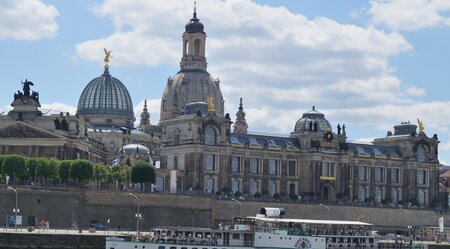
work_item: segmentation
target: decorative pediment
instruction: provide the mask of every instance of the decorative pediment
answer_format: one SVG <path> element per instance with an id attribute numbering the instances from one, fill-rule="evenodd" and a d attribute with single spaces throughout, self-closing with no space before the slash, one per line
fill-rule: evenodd
<path id="1" fill-rule="evenodd" d="M 2 128 L 0 128 L 0 138 L 60 138 L 60 136 L 55 135 L 50 132 L 32 127 L 21 122 L 17 122 L 15 123 L 10 125 Z"/>

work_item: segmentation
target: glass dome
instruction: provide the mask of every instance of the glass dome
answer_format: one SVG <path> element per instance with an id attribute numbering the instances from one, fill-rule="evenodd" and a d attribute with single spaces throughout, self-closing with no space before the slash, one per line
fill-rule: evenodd
<path id="1" fill-rule="evenodd" d="M 87 85 L 80 96 L 77 109 L 77 113 L 81 115 L 116 115 L 130 118 L 134 118 L 132 101 L 128 91 L 122 82 L 116 78 L 111 76 L 108 70 L 106 70 L 101 76 L 94 79 Z"/>

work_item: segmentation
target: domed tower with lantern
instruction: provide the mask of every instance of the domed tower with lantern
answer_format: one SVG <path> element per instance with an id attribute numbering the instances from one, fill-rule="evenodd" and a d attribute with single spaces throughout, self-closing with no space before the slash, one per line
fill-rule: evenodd
<path id="1" fill-rule="evenodd" d="M 227 145 L 232 123 L 228 114 L 224 114 L 224 102 L 218 79 L 213 78 L 208 72 L 205 53 L 206 37 L 204 26 L 197 17 L 197 12 L 195 7 L 193 16 L 185 26 L 185 31 L 182 36 L 182 55 L 179 72 L 169 78 L 162 97 L 161 104 L 160 120 L 159 124 L 161 128 L 161 148 L 160 153 L 161 163 L 160 176 L 177 183 L 177 190 L 193 188 L 216 189 L 219 183 L 219 178 L 216 173 L 219 163 L 219 147 Z M 215 152 L 207 151 L 209 149 Z"/>

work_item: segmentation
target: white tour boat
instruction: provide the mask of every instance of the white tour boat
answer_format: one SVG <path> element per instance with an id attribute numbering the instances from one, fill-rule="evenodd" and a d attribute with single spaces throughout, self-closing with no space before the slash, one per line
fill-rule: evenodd
<path id="1" fill-rule="evenodd" d="M 106 241 L 106 249 L 259 249 L 289 249 L 308 248 L 315 249 L 378 248 L 377 235 L 372 231 L 373 224 L 356 221 L 321 220 L 301 219 L 285 219 L 280 217 L 284 215 L 284 210 L 280 208 L 262 208 L 259 214 L 254 217 L 239 217 L 234 219 L 232 226 L 221 226 L 217 229 L 185 227 L 161 227 L 153 229 L 150 233 L 140 236 L 139 240 L 127 240 L 122 238 L 108 237 Z"/>

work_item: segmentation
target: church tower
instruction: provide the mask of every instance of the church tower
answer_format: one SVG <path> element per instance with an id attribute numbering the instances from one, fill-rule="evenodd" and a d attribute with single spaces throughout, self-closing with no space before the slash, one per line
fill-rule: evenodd
<path id="1" fill-rule="evenodd" d="M 140 116 L 140 124 L 139 126 L 140 130 L 145 130 L 146 127 L 150 125 L 150 113 L 148 111 L 147 104 L 147 100 L 145 100 L 144 105 L 144 107 L 142 112 Z"/>
<path id="2" fill-rule="evenodd" d="M 235 133 L 246 134 L 248 129 L 248 125 L 245 118 L 246 114 L 244 110 L 242 102 L 242 98 L 240 98 L 240 102 L 239 106 L 238 111 L 236 114 L 236 119 L 233 126 L 233 130 Z"/>
<path id="3" fill-rule="evenodd" d="M 206 103 L 211 96 L 215 110 L 215 114 L 220 117 L 224 117 L 224 102 L 219 79 L 212 77 L 207 71 L 207 62 L 205 54 L 206 40 L 206 34 L 204 31 L 204 26 L 198 18 L 196 8 L 194 8 L 193 16 L 185 26 L 185 31 L 182 36 L 182 57 L 180 63 L 180 71 L 172 77 L 169 77 L 161 101 L 160 121 L 168 120 L 179 116 L 184 115 L 188 112 L 187 106 L 194 103 Z"/>

